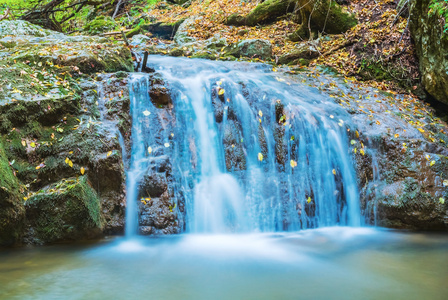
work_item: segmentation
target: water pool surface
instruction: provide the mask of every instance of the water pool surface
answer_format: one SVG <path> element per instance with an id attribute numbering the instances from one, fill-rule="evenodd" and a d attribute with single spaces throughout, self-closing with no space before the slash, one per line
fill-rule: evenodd
<path id="1" fill-rule="evenodd" d="M 120 238 L 111 238 L 93 243 L 0 250 L 0 299 L 261 299 L 448 299 L 448 235 L 401 232 L 369 228 L 330 227 L 300 231 L 293 233 L 261 233 L 225 235 L 185 235 L 155 238 L 138 238 L 131 240 Z"/>

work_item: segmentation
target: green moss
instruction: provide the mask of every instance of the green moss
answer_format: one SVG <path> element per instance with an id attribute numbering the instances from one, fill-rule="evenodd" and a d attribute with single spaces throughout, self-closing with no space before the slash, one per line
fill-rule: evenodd
<path id="1" fill-rule="evenodd" d="M 97 34 L 109 31 L 115 28 L 117 24 L 115 22 L 111 17 L 99 16 L 97 16 L 94 20 L 88 23 L 83 29 L 85 31 L 92 35 L 97 35 Z"/>
<path id="2" fill-rule="evenodd" d="M 217 58 L 218 57 L 214 54 L 207 51 L 199 51 L 197 52 L 190 57 L 193 58 L 198 58 L 205 59 L 216 60 Z"/>
<path id="3" fill-rule="evenodd" d="M 132 38 L 134 36 L 143 32 L 143 30 L 141 26 L 142 25 L 137 25 L 136 27 L 132 29 L 128 32 L 126 33 L 126 37 L 128 38 Z"/>
<path id="4" fill-rule="evenodd" d="M 294 10 L 296 5 L 296 0 L 290 0 L 286 1 L 284 0 L 268 0 L 258 5 L 249 13 L 245 19 L 246 26 L 254 26 L 260 23 L 266 23 L 270 21 L 275 21 L 279 17 L 289 12 Z M 232 17 L 237 21 L 241 22 L 241 20 L 236 17 Z"/>
<path id="5" fill-rule="evenodd" d="M 15 176 L 11 167 L 4 148 L 3 143 L 0 138 L 0 245 L 10 245 L 16 243 L 19 239 L 22 233 L 23 225 L 24 208 L 21 195 L 19 182 Z"/>
<path id="6" fill-rule="evenodd" d="M 31 196 L 26 203 L 27 211 L 27 217 L 36 233 L 36 237 L 42 242 L 53 242 L 66 240 L 92 237 L 99 234 L 103 227 L 104 220 L 102 219 L 100 202 L 96 193 L 92 187 L 88 184 L 86 176 L 82 176 L 78 178 L 71 178 L 63 180 L 52 186 Z"/>

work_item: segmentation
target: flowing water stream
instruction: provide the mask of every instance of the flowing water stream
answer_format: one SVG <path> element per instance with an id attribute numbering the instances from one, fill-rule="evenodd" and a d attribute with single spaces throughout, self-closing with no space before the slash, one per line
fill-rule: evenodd
<path id="1" fill-rule="evenodd" d="M 131 166 L 128 176 L 127 234 L 137 232 L 136 215 L 136 195 L 140 178 L 150 166 L 149 162 L 157 156 L 169 155 L 173 168 L 173 200 L 178 208 L 181 201 L 185 202 L 185 231 L 192 233 L 254 232 L 291 231 L 300 229 L 339 225 L 360 226 L 361 220 L 355 173 L 348 147 L 349 142 L 346 134 L 348 115 L 337 105 L 301 84 L 292 84 L 266 66 L 260 65 L 199 61 L 154 56 L 150 60 L 150 67 L 156 70 L 158 76 L 171 91 L 173 120 L 167 120 L 167 110 L 152 102 L 149 95 L 155 77 L 143 74 L 133 74 L 130 80 L 131 111 L 133 120 Z"/>
<path id="2" fill-rule="evenodd" d="M 400 232 L 362 226 L 355 172 L 348 146 L 347 132 L 350 128 L 350 118 L 344 110 L 314 90 L 273 72 L 267 66 L 251 64 L 215 62 L 161 57 L 150 57 L 150 67 L 156 70 L 157 81 L 152 75 L 137 73 L 131 75 L 129 84 L 132 116 L 131 151 L 127 162 L 127 190 L 126 237 L 104 239 L 90 244 L 64 245 L 0 251 L 0 299 L 294 299 L 448 299 L 448 237 L 444 235 Z M 164 209 L 183 234 L 170 236 L 148 237 L 140 236 L 142 224 L 142 205 L 139 198 L 143 189 L 142 180 L 149 172 L 159 172 L 168 185 L 169 207 Z M 171 104 L 158 104 L 149 96 L 155 82 L 161 80 L 171 93 Z M 169 159 L 170 172 L 160 173 L 161 166 L 154 163 Z M 119 133 L 120 144 L 124 147 L 125 141 Z"/>

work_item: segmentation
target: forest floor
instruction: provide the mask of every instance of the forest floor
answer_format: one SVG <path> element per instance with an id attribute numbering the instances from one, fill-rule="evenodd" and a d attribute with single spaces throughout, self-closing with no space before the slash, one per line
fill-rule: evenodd
<path id="1" fill-rule="evenodd" d="M 316 46 L 321 55 L 312 61 L 310 66 L 323 65 L 333 68 L 340 74 L 365 81 L 382 89 L 400 92 L 414 92 L 422 97 L 422 93 L 419 83 L 418 63 L 407 25 L 407 19 L 397 15 L 396 5 L 398 1 L 390 0 L 353 0 L 344 8 L 348 11 L 355 14 L 359 24 L 342 35 L 327 35 L 311 41 L 292 42 L 286 37 L 300 26 L 292 20 L 292 16 L 287 15 L 273 23 L 255 27 L 241 26 L 228 26 L 224 24 L 228 16 L 235 13 L 245 15 L 258 5 L 258 1 L 223 0 L 207 1 L 195 0 L 187 7 L 177 5 L 167 6 L 165 2 L 160 2 L 150 11 L 140 11 L 141 15 L 147 15 L 161 22 L 172 23 L 193 16 L 202 16 L 195 20 L 195 30 L 188 33 L 199 40 L 205 40 L 217 34 L 221 37 L 226 38 L 229 43 L 236 43 L 243 40 L 257 38 L 269 40 L 273 46 L 273 54 L 275 59 L 291 51 L 299 44 L 305 42 Z M 131 9 L 136 6 L 130 5 L 126 9 Z M 305 68 L 299 64 L 298 68 Z"/>

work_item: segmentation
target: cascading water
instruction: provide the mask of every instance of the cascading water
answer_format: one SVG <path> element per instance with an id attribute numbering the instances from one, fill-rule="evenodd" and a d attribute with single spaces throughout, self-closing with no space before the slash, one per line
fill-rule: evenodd
<path id="1" fill-rule="evenodd" d="M 132 128 L 130 167 L 128 171 L 126 232 L 128 236 L 136 233 L 138 225 L 137 200 L 142 176 L 152 167 L 151 162 L 161 157 L 169 157 L 172 168 L 169 183 L 172 204 L 169 209 L 180 216 L 185 214 L 185 231 L 190 232 L 233 232 L 294 230 L 335 225 L 360 226 L 360 214 L 358 194 L 354 168 L 349 154 L 346 122 L 349 118 L 344 110 L 312 89 L 296 82 L 290 83 L 287 78 L 270 71 L 265 65 L 206 61 L 154 56 L 150 56 L 150 67 L 156 70 L 156 75 L 133 74 L 130 81 Z M 161 78 L 170 91 L 172 106 L 157 107 L 149 95 L 154 76 Z"/>

